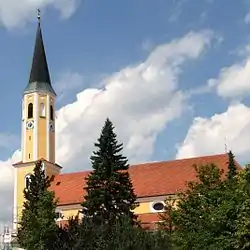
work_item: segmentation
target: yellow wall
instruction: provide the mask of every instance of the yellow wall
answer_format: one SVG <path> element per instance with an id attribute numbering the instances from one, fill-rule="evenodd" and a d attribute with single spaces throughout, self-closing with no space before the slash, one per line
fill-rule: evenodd
<path id="1" fill-rule="evenodd" d="M 144 203 L 139 203 L 139 206 L 134 209 L 134 213 L 137 214 L 151 213 L 152 212 L 150 208 L 151 202 L 142 202 Z"/>
<path id="2" fill-rule="evenodd" d="M 55 133 L 49 131 L 49 127 L 47 123 L 47 117 L 50 117 L 50 114 L 47 109 L 47 104 L 52 105 L 54 110 L 54 98 L 50 96 L 47 100 L 47 94 L 35 93 L 26 95 L 24 99 L 26 101 L 22 104 L 25 106 L 25 114 L 23 114 L 23 117 L 26 121 L 33 120 L 37 117 L 37 159 L 34 159 L 34 129 L 26 129 L 26 124 L 22 124 L 25 126 L 25 129 L 23 128 L 22 132 L 25 139 L 25 145 L 22 145 L 25 147 L 25 159 L 27 164 L 18 166 L 16 166 L 17 170 L 17 191 L 16 196 L 17 198 L 16 205 L 18 208 L 17 216 L 20 218 L 24 200 L 23 192 L 25 187 L 25 176 L 29 174 L 33 174 L 34 166 L 34 161 L 44 158 L 53 163 L 55 162 Z M 49 176 L 56 175 L 60 172 L 60 168 L 50 163 L 44 162 L 45 166 L 46 174 Z M 33 105 L 33 117 L 28 120 L 28 106 L 31 102 Z M 49 133 L 50 145 L 49 159 L 47 159 L 47 138 L 48 133 Z M 34 105 L 34 94 L 38 94 L 38 101 L 37 105 Z M 44 106 L 43 113 L 40 104 L 43 102 Z M 55 123 L 55 111 L 53 115 Z M 23 154 L 24 153 L 24 149 L 22 149 Z"/>
<path id="3" fill-rule="evenodd" d="M 25 147 L 26 149 L 25 157 L 27 160 L 28 161 L 32 161 L 33 159 L 33 139 L 34 141 L 33 135 L 33 131 L 32 129 L 30 130 L 25 129 L 26 143 Z M 26 101 L 26 103 L 24 104 L 26 107 L 26 113 L 24 114 L 27 119 L 27 121 L 35 119 L 33 114 L 33 118 L 28 119 L 28 107 L 29 103 L 32 103 L 34 107 L 34 96 L 32 95 L 28 95 Z M 26 126 L 26 124 L 23 125 Z"/>
<path id="4" fill-rule="evenodd" d="M 18 167 L 17 168 L 17 204 L 16 204 L 18 208 L 17 214 L 18 220 L 20 219 L 24 201 L 24 196 L 23 192 L 25 187 L 25 177 L 30 174 L 33 174 L 34 169 L 35 165 L 34 163 L 31 163 L 26 165 Z M 46 175 L 51 177 L 53 175 L 57 175 L 60 171 L 60 169 L 52 164 L 47 164 L 49 163 L 44 162 L 45 165 L 44 166 L 46 170 Z"/>
<path id="5" fill-rule="evenodd" d="M 34 105 L 34 94 L 28 94 L 26 100 L 24 104 L 26 108 L 26 113 L 24 114 L 27 121 L 32 120 L 36 117 L 38 117 L 37 130 L 37 141 L 38 139 L 37 146 L 38 151 L 37 154 L 37 159 L 33 159 L 34 153 L 33 151 L 34 147 L 34 137 L 33 133 L 35 128 L 29 130 L 25 129 L 24 135 L 26 139 L 25 148 L 25 160 L 30 161 L 37 160 L 43 158 L 48 160 L 53 163 L 55 162 L 55 132 L 49 131 L 49 127 L 47 123 L 46 117 L 50 117 L 50 109 L 47 113 L 47 104 L 52 105 L 54 113 L 53 111 L 54 123 L 55 121 L 54 98 L 50 96 L 47 100 L 47 95 L 43 94 L 38 94 L 38 101 L 37 105 Z M 31 102 L 33 105 L 33 117 L 28 120 L 28 106 Z M 47 133 L 49 133 L 49 139 L 50 147 L 48 159 L 47 158 Z M 44 109 L 44 116 L 42 113 L 40 104 L 43 103 L 45 108 Z M 23 125 L 26 126 L 26 124 Z M 36 111 L 35 109 L 36 106 Z"/>
<path id="6" fill-rule="evenodd" d="M 50 156 L 49 156 L 50 158 L 50 162 L 55 163 L 55 132 L 50 132 L 50 136 L 49 134 L 50 140 Z"/>
<path id="7" fill-rule="evenodd" d="M 20 218 L 23 205 L 24 199 L 23 190 L 24 192 L 25 184 L 25 176 L 29 175 L 27 174 L 32 174 L 34 169 L 34 164 L 30 163 L 32 164 L 26 166 L 17 168 L 17 204 L 18 210 L 17 214 L 18 218 Z"/>
<path id="8" fill-rule="evenodd" d="M 152 201 L 144 202 L 139 203 L 139 206 L 134 210 L 135 214 L 140 214 L 153 213 L 152 209 L 151 211 L 151 205 L 153 201 L 154 203 L 154 199 L 152 197 Z M 65 207 L 61 206 L 58 209 L 62 214 L 65 220 L 72 216 L 76 216 L 78 213 L 79 209 L 73 208 L 69 209 L 66 205 Z M 79 207 L 79 205 L 77 206 Z"/>
<path id="9" fill-rule="evenodd" d="M 73 209 L 69 210 L 62 210 L 62 214 L 65 220 L 66 219 L 67 219 L 73 216 L 73 217 L 79 214 L 80 216 L 79 212 L 79 208 L 78 210 L 76 209 Z"/>
<path id="10" fill-rule="evenodd" d="M 38 109 L 39 107 L 38 114 L 39 112 L 38 119 L 38 159 L 43 158 L 47 159 L 46 158 L 46 156 L 47 150 L 46 152 L 47 144 L 47 132 L 48 128 L 47 127 L 46 116 L 48 115 L 47 113 L 46 106 L 47 104 L 46 95 L 39 95 L 39 102 Z M 43 103 L 44 105 L 45 112 L 45 116 L 42 116 L 40 108 L 40 104 Z"/>

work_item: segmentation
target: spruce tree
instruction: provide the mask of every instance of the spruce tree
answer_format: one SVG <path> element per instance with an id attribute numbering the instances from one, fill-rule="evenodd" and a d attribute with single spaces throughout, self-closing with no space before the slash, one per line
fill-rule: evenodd
<path id="1" fill-rule="evenodd" d="M 18 239 L 20 246 L 28 250 L 46 250 L 55 249 L 54 245 L 57 241 L 58 227 L 55 220 L 56 216 L 55 210 L 57 204 L 55 200 L 54 193 L 48 189 L 52 180 L 51 178 L 46 177 L 45 172 L 42 168 L 42 162 L 38 161 L 35 166 L 34 173 L 30 176 L 30 180 L 29 185 L 24 191 L 24 199 L 25 197 L 24 207 L 20 223 L 18 230 Z"/>
<path id="2" fill-rule="evenodd" d="M 130 179 L 128 171 L 129 165 L 126 157 L 122 156 L 121 152 L 123 148 L 122 144 L 118 143 L 112 122 L 108 119 L 107 119 L 99 137 L 98 142 L 94 144 L 97 149 L 90 158 L 92 163 L 93 170 L 86 179 L 87 181 L 87 186 L 85 187 L 86 195 L 82 204 L 84 216 L 91 217 L 97 222 L 102 224 L 113 223 L 122 216 L 127 216 L 132 224 L 137 220 L 132 210 L 137 206 L 136 200 L 136 196 L 133 189 L 132 183 Z"/>
<path id="3" fill-rule="evenodd" d="M 229 161 L 228 162 L 228 172 L 227 176 L 228 180 L 232 180 L 237 173 L 237 170 L 236 165 L 234 159 L 234 154 L 230 151 L 229 150 L 228 157 Z"/>

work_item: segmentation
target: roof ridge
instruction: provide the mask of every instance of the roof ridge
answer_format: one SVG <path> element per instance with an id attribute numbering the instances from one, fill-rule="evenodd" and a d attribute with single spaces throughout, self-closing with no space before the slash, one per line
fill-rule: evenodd
<path id="1" fill-rule="evenodd" d="M 91 170 L 83 170 L 81 171 L 69 172 L 65 173 L 61 173 L 56 176 L 68 175 L 77 174 L 81 174 L 91 172 Z"/>
<path id="2" fill-rule="evenodd" d="M 132 167 L 141 165 L 154 164 L 164 163 L 173 162 L 185 161 L 190 160 L 201 159 L 213 157 L 225 156 L 228 154 L 224 153 L 221 153 L 223 154 L 216 154 L 216 155 L 214 154 L 202 156 L 190 157 L 183 158 L 179 159 L 168 160 L 162 161 L 150 161 L 142 163 L 134 164 L 129 165 Z"/>
<path id="3" fill-rule="evenodd" d="M 228 154 L 224 153 L 223 154 L 211 155 L 201 156 L 186 158 L 170 160 L 162 161 L 156 161 L 152 162 L 152 161 L 141 163 L 136 164 L 132 164 L 128 167 L 131 168 L 131 167 L 133 168 L 139 166 L 148 165 L 152 165 L 161 163 L 162 164 L 172 162 L 188 161 L 192 161 L 196 159 L 204 159 L 214 157 L 226 156 Z M 70 172 L 64 173 L 60 173 L 59 176 L 65 175 L 80 174 L 88 173 L 92 171 L 93 170 L 84 170 L 80 171 Z"/>

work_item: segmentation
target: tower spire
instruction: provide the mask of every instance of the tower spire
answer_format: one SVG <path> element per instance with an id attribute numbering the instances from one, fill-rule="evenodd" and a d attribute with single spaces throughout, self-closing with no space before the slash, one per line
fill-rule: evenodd
<path id="1" fill-rule="evenodd" d="M 26 93 L 30 92 L 39 91 L 43 91 L 50 92 L 56 95 L 51 83 L 50 75 L 47 62 L 45 50 L 43 40 L 41 26 L 41 14 L 40 9 L 37 9 L 37 14 L 38 24 L 37 29 L 35 46 L 33 56 L 32 66 L 31 68 L 29 82 L 24 92 Z"/>

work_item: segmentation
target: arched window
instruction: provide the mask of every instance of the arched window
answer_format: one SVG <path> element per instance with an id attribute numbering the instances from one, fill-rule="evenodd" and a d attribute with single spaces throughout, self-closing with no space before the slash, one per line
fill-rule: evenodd
<path id="1" fill-rule="evenodd" d="M 64 218 L 64 217 L 61 211 L 56 209 L 56 220 L 59 220 Z"/>
<path id="2" fill-rule="evenodd" d="M 28 108 L 28 119 L 33 118 L 33 104 L 31 103 L 29 103 Z"/>
<path id="3" fill-rule="evenodd" d="M 44 103 L 40 103 L 40 115 L 41 117 L 45 117 L 45 104 Z"/>
<path id="4" fill-rule="evenodd" d="M 53 107 L 54 106 L 50 105 L 50 120 L 52 120 L 53 122 L 54 118 L 54 112 Z"/>
<path id="5" fill-rule="evenodd" d="M 29 174 L 25 176 L 25 188 L 29 188 L 30 184 L 30 174 Z"/>

